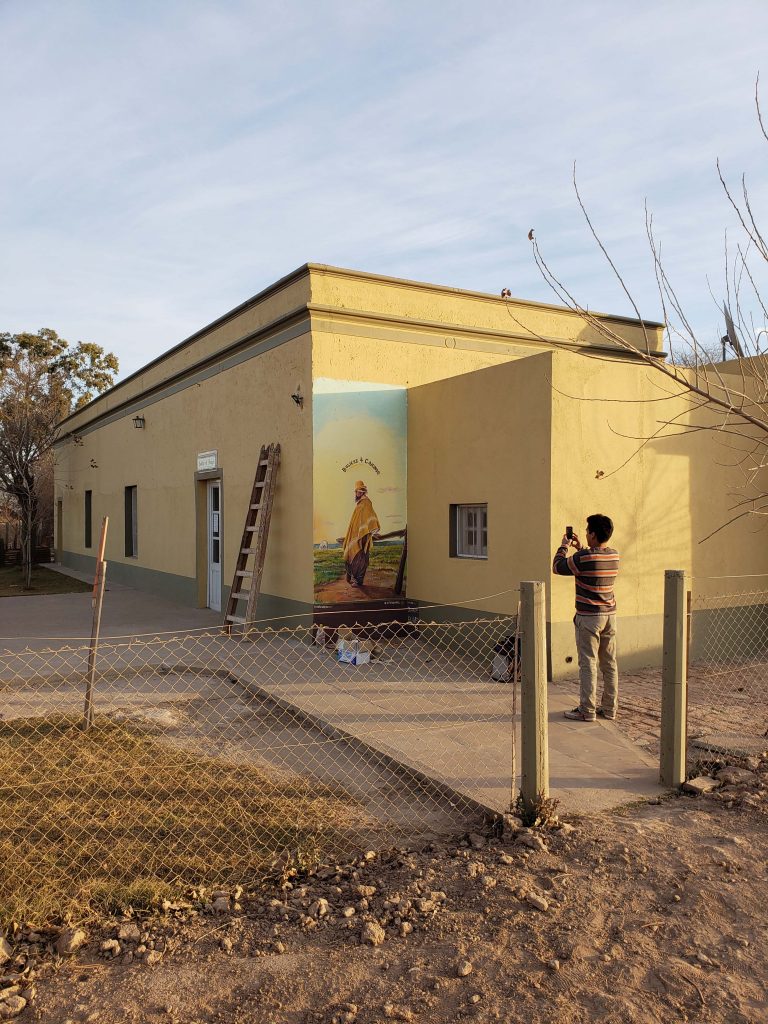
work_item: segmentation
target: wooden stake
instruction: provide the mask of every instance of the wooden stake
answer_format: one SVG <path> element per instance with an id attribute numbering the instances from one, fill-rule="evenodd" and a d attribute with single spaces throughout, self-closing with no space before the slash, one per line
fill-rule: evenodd
<path id="1" fill-rule="evenodd" d="M 98 648 L 103 597 L 105 587 L 107 563 L 104 559 L 105 548 L 109 517 L 104 516 L 102 523 L 92 595 L 92 607 L 93 611 L 91 641 L 89 651 L 88 669 L 87 673 L 83 727 L 85 731 L 89 730 L 93 724 L 93 693 L 96 665 L 96 656 Z"/>

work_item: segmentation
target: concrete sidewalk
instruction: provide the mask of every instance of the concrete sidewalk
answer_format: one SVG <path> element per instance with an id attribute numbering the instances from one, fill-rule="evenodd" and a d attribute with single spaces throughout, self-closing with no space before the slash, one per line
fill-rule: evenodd
<path id="1" fill-rule="evenodd" d="M 287 707 L 307 713 L 315 723 L 354 738 L 498 813 L 508 809 L 513 788 L 512 779 L 512 693 L 509 685 L 486 682 L 475 683 L 470 690 L 455 683 L 396 681 L 366 685 L 361 665 L 357 678 L 303 682 L 277 682 L 265 678 L 256 665 L 246 670 L 241 657 L 231 664 L 233 676 L 254 693 L 267 693 Z M 562 712 L 572 706 L 572 699 L 549 688 L 549 747 L 551 795 L 559 800 L 563 811 L 585 813 L 606 810 L 634 800 L 655 798 L 665 790 L 658 784 L 658 765 L 611 722 L 579 723 L 564 719 Z M 514 723 L 518 779 L 520 742 L 519 713 Z"/>
<path id="2" fill-rule="evenodd" d="M 78 593 L 0 598 L 0 648 L 14 651 L 53 645 L 42 641 L 59 640 L 90 639 L 92 612 L 91 593 Z M 110 581 L 108 576 L 102 611 L 101 637 L 137 636 L 158 632 L 180 631 L 219 625 L 222 615 L 209 609 L 190 608 Z M 86 574 L 53 564 L 45 568 L 84 582 L 93 583 Z"/>

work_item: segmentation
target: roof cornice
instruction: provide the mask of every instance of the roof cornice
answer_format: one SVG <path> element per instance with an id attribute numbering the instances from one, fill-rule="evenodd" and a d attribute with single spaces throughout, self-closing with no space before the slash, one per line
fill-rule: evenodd
<path id="1" fill-rule="evenodd" d="M 575 341 L 519 331 L 507 331 L 470 325 L 448 324 L 442 321 L 432 321 L 399 317 L 395 315 L 310 303 L 306 307 L 313 316 L 323 316 L 338 320 L 350 320 L 360 323 L 384 324 L 403 329 L 421 330 L 448 336 L 459 335 L 467 337 L 480 337 L 500 343 L 522 343 L 534 347 L 554 347 L 588 354 L 592 352 L 636 361 L 636 357 L 631 350 L 614 345 Z M 651 350 L 650 355 L 657 358 L 664 358 L 667 354 L 661 350 Z M 644 354 L 638 350 L 638 356 Z"/>
<path id="2" fill-rule="evenodd" d="M 377 274 L 310 262 L 300 269 L 308 269 L 310 273 L 321 273 L 329 276 L 365 280 L 398 287 L 404 286 L 417 290 L 474 298 L 495 304 L 520 306 L 571 316 L 581 320 L 582 316 L 576 311 L 566 306 L 512 297 L 504 298 L 496 294 Z M 665 323 L 590 310 L 589 314 L 605 320 L 635 327 L 645 326 L 655 330 L 665 328 Z"/>
<path id="3" fill-rule="evenodd" d="M 338 267 L 321 263 L 307 262 L 209 323 L 159 355 L 100 394 L 62 421 L 61 427 L 116 393 L 141 376 L 228 322 L 295 283 L 303 277 L 318 275 L 374 282 L 384 285 L 440 294 L 471 298 L 494 304 L 508 304 L 582 319 L 579 313 L 564 306 L 514 298 L 507 299 L 493 294 Z M 543 343 L 569 349 L 621 355 L 623 350 L 608 345 L 584 344 L 556 338 L 542 338 L 519 332 L 418 320 L 365 311 L 315 305 L 309 302 L 194 364 L 195 368 L 229 354 L 239 346 L 253 341 L 257 335 L 266 334 L 305 311 L 366 319 L 375 322 L 388 322 L 430 330 L 440 330 L 526 343 L 534 345 Z M 653 330 L 663 329 L 664 325 L 654 321 L 642 320 L 590 311 L 602 320 L 635 327 L 644 325 Z M 125 404 L 187 374 L 191 367 L 170 375 L 161 383 L 126 399 Z M 663 351 L 653 351 L 652 355 L 664 357 Z M 103 413 L 97 413 L 94 419 L 99 419 Z"/>

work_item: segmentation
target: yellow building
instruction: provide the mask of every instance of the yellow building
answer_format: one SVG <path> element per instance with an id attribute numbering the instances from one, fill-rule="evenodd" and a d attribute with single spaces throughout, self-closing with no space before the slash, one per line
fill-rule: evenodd
<path id="1" fill-rule="evenodd" d="M 681 568 L 702 576 L 768 570 L 768 555 L 744 523 L 728 528 L 727 543 L 698 541 L 726 519 L 735 470 L 722 464 L 710 435 L 685 435 L 641 443 L 658 429 L 660 391 L 651 369 L 564 308 L 308 263 L 180 343 L 65 420 L 56 450 L 57 549 L 60 562 L 78 569 L 92 569 L 101 516 L 112 520 L 106 554 L 111 578 L 195 606 L 225 607 L 261 444 L 279 441 L 282 454 L 258 616 L 266 618 L 352 608 L 362 615 L 382 606 L 392 612 L 429 604 L 425 617 L 515 612 L 519 580 L 547 579 L 552 674 L 573 672 L 573 581 L 551 577 L 551 558 L 567 523 L 583 535 L 585 515 L 599 510 L 613 517 L 623 566 L 617 590 L 622 665 L 644 665 L 659 660 L 664 568 Z M 663 348 L 663 326 L 603 315 L 600 319 L 633 345 Z M 360 499 L 368 498 L 376 526 L 354 550 L 345 537 Z M 396 586 L 407 526 L 407 582 Z M 665 420 L 679 410 L 674 399 L 663 402 Z"/>

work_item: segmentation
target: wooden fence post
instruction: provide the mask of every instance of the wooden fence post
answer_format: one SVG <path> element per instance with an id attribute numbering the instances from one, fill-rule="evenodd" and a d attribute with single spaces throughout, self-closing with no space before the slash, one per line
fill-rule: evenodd
<path id="1" fill-rule="evenodd" d="M 86 682 L 84 717 L 83 727 L 85 731 L 89 730 L 93 724 L 93 693 L 96 665 L 96 656 L 98 648 L 103 597 L 105 587 L 107 563 L 104 559 L 104 555 L 109 518 L 105 515 L 102 524 L 92 596 L 92 607 L 93 611 L 91 641 L 89 650 L 88 667 Z"/>
<path id="2" fill-rule="evenodd" d="M 686 714 L 687 694 L 687 638 L 685 573 L 681 570 L 665 570 L 661 727 L 660 780 L 663 785 L 678 788 L 685 780 L 686 768 L 687 724 Z"/>
<path id="3" fill-rule="evenodd" d="M 542 581 L 520 583 L 521 599 L 520 613 L 522 650 L 521 655 L 521 795 L 524 807 L 528 813 L 534 810 L 540 799 L 549 797 L 546 630 L 545 586 Z"/>

